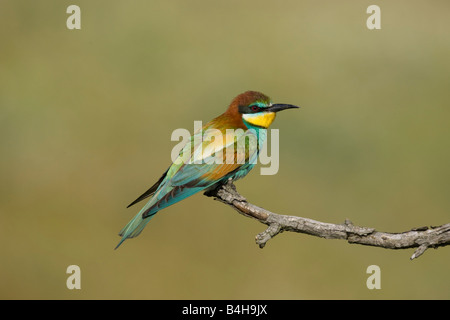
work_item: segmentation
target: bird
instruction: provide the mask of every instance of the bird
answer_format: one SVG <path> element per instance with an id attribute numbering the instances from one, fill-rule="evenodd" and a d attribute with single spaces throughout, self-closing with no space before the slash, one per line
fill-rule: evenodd
<path id="1" fill-rule="evenodd" d="M 257 157 L 266 138 L 267 130 L 275 119 L 277 112 L 288 109 L 300 108 L 294 105 L 281 103 L 273 103 L 269 97 L 259 91 L 247 91 L 240 94 L 233 99 L 225 112 L 204 125 L 201 129 L 191 135 L 189 140 L 180 152 L 178 157 L 153 185 L 126 208 L 128 208 L 148 198 L 147 202 L 133 219 L 132 218 L 118 234 L 122 237 L 115 250 L 127 239 L 137 237 L 147 224 L 159 211 L 199 192 L 211 190 L 225 183 L 243 178 L 255 166 Z M 218 133 L 223 134 L 223 139 L 212 139 Z M 221 159 L 216 156 L 221 155 Z"/>

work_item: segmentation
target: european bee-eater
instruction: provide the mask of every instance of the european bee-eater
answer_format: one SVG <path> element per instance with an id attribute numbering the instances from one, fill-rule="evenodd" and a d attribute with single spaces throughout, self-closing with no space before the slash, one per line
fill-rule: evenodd
<path id="1" fill-rule="evenodd" d="M 268 128 L 274 120 L 277 112 L 287 109 L 299 107 L 288 104 L 272 104 L 271 99 L 262 93 L 253 91 L 248 91 L 235 97 L 225 112 L 202 127 L 200 131 L 194 133 L 178 157 L 156 183 L 129 205 L 129 207 L 149 197 L 150 198 L 146 204 L 139 212 L 118 234 L 123 237 L 116 248 L 120 246 L 126 239 L 138 236 L 154 215 L 159 211 L 200 191 L 214 188 L 225 183 L 230 179 L 235 180 L 242 178 L 254 167 L 262 144 L 266 137 Z M 211 150 L 213 150 L 215 155 L 220 154 L 228 161 L 217 162 L 212 160 L 214 156 Z M 212 139 L 213 133 L 218 131 L 223 135 L 224 139 Z M 249 135 L 256 139 L 247 139 Z M 234 135 L 230 137 L 231 131 Z"/>

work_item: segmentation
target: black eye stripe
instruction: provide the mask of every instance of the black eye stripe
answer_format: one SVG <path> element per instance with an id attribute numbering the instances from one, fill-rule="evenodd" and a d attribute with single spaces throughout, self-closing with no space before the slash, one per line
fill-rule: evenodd
<path id="1" fill-rule="evenodd" d="M 243 114 L 254 113 L 261 112 L 262 108 L 257 105 L 251 105 L 249 106 L 240 106 L 238 107 L 238 111 Z"/>

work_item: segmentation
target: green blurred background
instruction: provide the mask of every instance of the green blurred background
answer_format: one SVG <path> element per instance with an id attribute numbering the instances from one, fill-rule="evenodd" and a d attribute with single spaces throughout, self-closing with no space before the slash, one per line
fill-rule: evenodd
<path id="1" fill-rule="evenodd" d="M 0 298 L 7 299 L 450 299 L 450 249 L 429 250 L 416 261 L 408 260 L 414 250 L 387 250 L 286 232 L 270 241 L 262 251 L 255 245 L 254 238 L 265 226 L 241 216 L 228 207 L 198 194 L 157 214 L 140 237 L 126 242 L 119 250 L 113 250 L 119 239 L 117 233 L 141 207 L 124 208 L 157 180 L 170 164 L 170 152 L 176 143 L 169 140 L 175 128 L 193 129 L 193 120 L 207 121 L 223 112 L 233 97 L 246 90 L 263 91 L 275 101 L 300 105 L 304 108 L 280 114 L 273 127 L 280 129 L 280 170 L 276 176 L 261 176 L 258 168 L 235 185 L 249 201 L 272 211 L 341 224 L 347 217 L 356 224 L 388 232 L 399 232 L 426 225 L 439 225 L 450 222 L 450 125 L 450 3 L 446 1 L 230 1 L 0 1 L 0 137 L 1 141 L 0 244 Z M 73 3 L 81 6 L 81 30 L 66 29 L 66 7 Z M 66 289 L 66 268 L 73 263 L 81 268 L 81 290 Z M 381 268 L 381 290 L 366 289 L 366 268 L 373 263 Z M 381 30 L 366 29 L 367 8 L 371 3 L 381 6 Z"/>

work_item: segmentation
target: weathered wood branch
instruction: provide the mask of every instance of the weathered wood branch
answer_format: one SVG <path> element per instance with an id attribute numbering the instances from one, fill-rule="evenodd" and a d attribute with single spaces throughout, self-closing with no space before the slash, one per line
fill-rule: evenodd
<path id="1" fill-rule="evenodd" d="M 416 258 L 423 254 L 428 248 L 436 248 L 450 245 L 450 223 L 435 227 L 423 227 L 400 233 L 395 233 L 379 232 L 372 228 L 355 226 L 351 221 L 347 220 L 342 224 L 338 224 L 326 223 L 302 217 L 277 214 L 264 209 L 250 203 L 241 195 L 237 192 L 233 182 L 229 182 L 213 190 L 210 190 L 204 193 L 207 197 L 212 197 L 230 206 L 245 216 L 253 218 L 268 226 L 267 229 L 256 236 L 256 242 L 262 249 L 269 240 L 284 231 L 296 232 L 329 239 L 340 239 L 347 240 L 349 243 L 380 247 L 388 249 L 400 249 L 417 248 L 411 258 L 411 260 Z"/>

